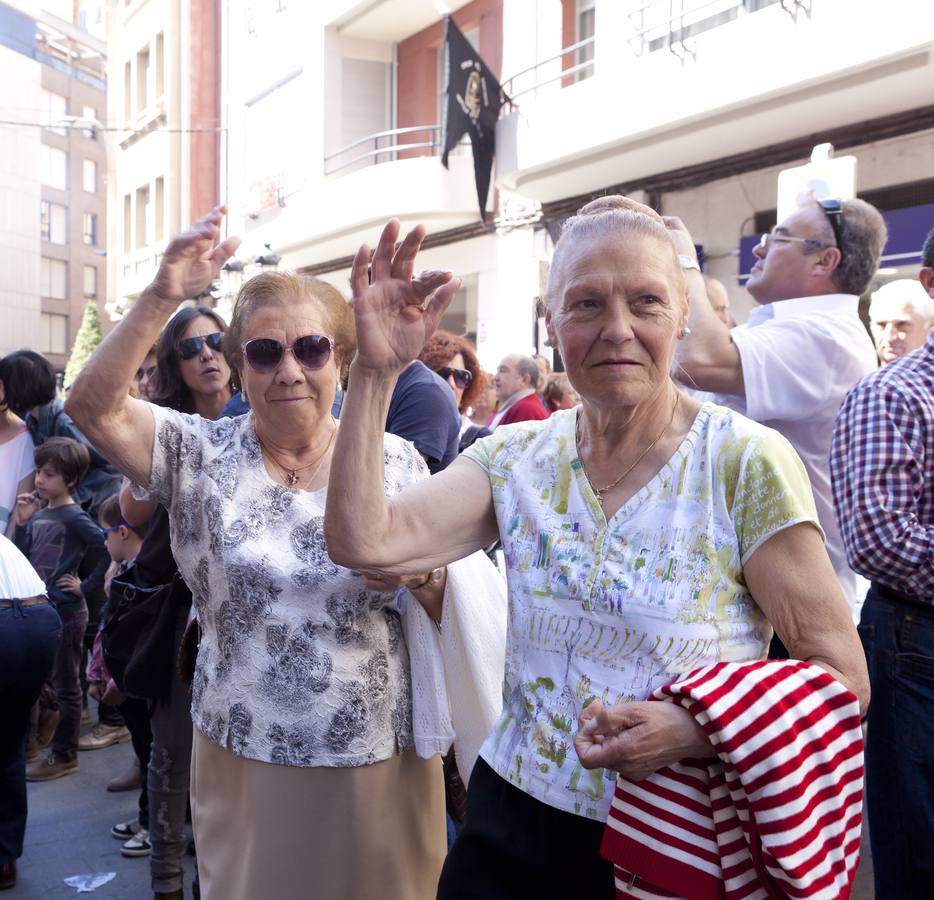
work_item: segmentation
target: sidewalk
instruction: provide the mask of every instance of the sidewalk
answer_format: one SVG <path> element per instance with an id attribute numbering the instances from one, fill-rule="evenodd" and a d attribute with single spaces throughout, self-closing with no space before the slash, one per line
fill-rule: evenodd
<path id="1" fill-rule="evenodd" d="M 151 896 L 148 857 L 129 859 L 120 855 L 120 843 L 109 834 L 115 823 L 135 818 L 139 792 L 109 793 L 104 789 L 111 778 L 126 771 L 134 757 L 131 744 L 127 742 L 104 749 L 79 753 L 80 772 L 53 781 L 28 784 L 29 812 L 23 857 L 18 862 L 19 877 L 17 887 L 0 895 L 5 900 L 57 900 L 61 898 L 86 897 L 90 900 L 142 900 Z M 90 893 L 78 895 L 75 889 L 65 885 L 63 879 L 74 875 L 116 871 L 114 880 Z M 185 897 L 189 899 L 194 860 L 186 854 L 184 858 L 185 876 Z"/>

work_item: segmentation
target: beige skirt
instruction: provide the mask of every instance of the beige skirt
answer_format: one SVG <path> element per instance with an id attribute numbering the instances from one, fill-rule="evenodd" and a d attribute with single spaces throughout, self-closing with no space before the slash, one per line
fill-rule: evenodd
<path id="1" fill-rule="evenodd" d="M 434 900 L 446 849 L 444 786 L 440 756 L 424 761 L 412 750 L 382 762 L 354 768 L 299 768 L 241 758 L 213 743 L 195 727 L 191 771 L 191 801 L 201 892 L 205 900 Z"/>

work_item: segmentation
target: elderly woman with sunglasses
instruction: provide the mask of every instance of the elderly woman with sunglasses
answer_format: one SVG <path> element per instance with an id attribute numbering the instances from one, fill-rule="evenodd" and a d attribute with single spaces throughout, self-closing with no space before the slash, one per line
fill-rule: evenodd
<path id="1" fill-rule="evenodd" d="M 445 849 L 443 782 L 439 758 L 422 759 L 414 753 L 409 661 L 393 593 L 369 591 L 362 575 L 331 563 L 322 538 L 325 496 L 345 490 L 328 482 L 338 422 L 329 413 L 342 367 L 348 366 L 355 344 L 352 314 L 340 294 L 325 283 L 284 273 L 264 273 L 243 284 L 223 346 L 253 409 L 249 415 L 215 422 L 162 409 L 130 398 L 126 391 L 135 366 L 180 300 L 201 294 L 236 248 L 237 239 L 218 240 L 224 208 L 218 207 L 169 243 L 155 279 L 99 348 L 74 386 L 68 408 L 118 466 L 169 509 L 174 555 L 194 597 L 202 634 L 192 692 L 192 717 L 195 726 L 191 797 L 202 898 L 318 898 L 381 897 L 418 900 L 433 897 Z M 383 489 L 392 494 L 425 472 L 414 447 L 390 435 L 385 437 Z M 411 589 L 427 606 L 437 600 L 438 580 L 421 574 Z"/>

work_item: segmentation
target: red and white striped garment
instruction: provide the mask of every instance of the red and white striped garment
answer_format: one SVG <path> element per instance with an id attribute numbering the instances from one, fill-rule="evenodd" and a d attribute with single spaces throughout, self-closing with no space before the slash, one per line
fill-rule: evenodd
<path id="1" fill-rule="evenodd" d="M 859 859 L 863 785 L 863 744 L 857 698 L 824 670 L 812 664 L 793 660 L 716 664 L 696 670 L 683 679 L 658 689 L 650 699 L 676 702 L 688 710 L 707 733 L 718 758 L 680 761 L 637 783 L 618 777 L 601 853 L 616 865 L 617 897 L 680 897 L 689 900 L 730 900 L 768 898 L 847 898 Z"/>

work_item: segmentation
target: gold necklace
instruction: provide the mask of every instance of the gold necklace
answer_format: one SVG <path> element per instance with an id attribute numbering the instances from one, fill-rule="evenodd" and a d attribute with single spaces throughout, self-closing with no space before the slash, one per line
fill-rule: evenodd
<path id="1" fill-rule="evenodd" d="M 601 488 L 597 488 L 586 473 L 586 469 L 582 468 L 590 486 L 598 501 L 602 505 L 606 493 L 614 488 L 625 479 L 658 443 L 671 426 L 680 402 L 680 393 L 677 393 L 675 402 L 668 422 L 651 443 L 647 446 L 630 466 L 617 478 L 611 483 Z M 580 457 L 580 418 L 575 433 L 578 449 L 578 454 Z"/>
<path id="2" fill-rule="evenodd" d="M 294 487 L 300 480 L 298 473 L 315 464 L 316 467 L 309 477 L 307 482 L 310 484 L 318 472 L 330 448 L 336 434 L 337 428 L 335 423 L 331 436 L 327 445 L 322 453 L 317 460 L 303 466 L 292 468 L 283 465 L 280 461 L 264 443 L 257 433 L 257 439 L 261 447 L 269 456 L 281 471 L 284 478 L 290 487 Z"/>

